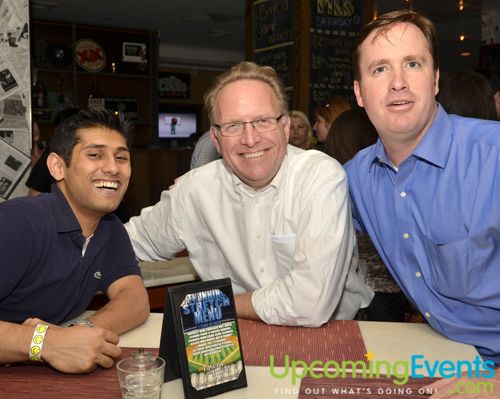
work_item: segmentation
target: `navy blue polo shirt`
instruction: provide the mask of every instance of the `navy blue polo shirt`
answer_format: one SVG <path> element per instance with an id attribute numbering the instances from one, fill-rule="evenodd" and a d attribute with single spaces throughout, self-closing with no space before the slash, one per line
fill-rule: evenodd
<path id="1" fill-rule="evenodd" d="M 107 292 L 108 287 L 115 281 L 127 275 L 141 275 L 128 235 L 122 224 L 113 213 L 102 218 L 82 258 L 82 247 L 85 240 L 79 224 L 62 192 L 54 185 L 52 193 L 33 197 L 16 198 L 0 204 L 0 321 L 22 322 L 29 317 L 37 317 L 51 323 L 58 324 L 77 316 L 84 311 L 97 291 Z"/>

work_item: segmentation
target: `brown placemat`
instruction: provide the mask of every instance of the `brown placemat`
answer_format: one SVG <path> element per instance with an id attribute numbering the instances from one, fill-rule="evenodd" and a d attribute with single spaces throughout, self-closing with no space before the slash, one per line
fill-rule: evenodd
<path id="1" fill-rule="evenodd" d="M 118 380 L 115 361 L 113 367 L 109 369 L 98 368 L 91 373 L 78 375 L 66 374 L 57 371 L 46 365 L 16 364 L 9 367 L 0 366 L 0 399 L 19 399 L 34 398 L 41 399 L 68 398 L 77 399 L 100 398 L 109 399 L 113 398 L 120 399 L 121 395 Z M 125 358 L 136 352 L 138 348 L 122 348 L 121 358 Z M 154 354 L 158 355 L 158 349 L 146 349 Z"/>
<path id="2" fill-rule="evenodd" d="M 252 366 L 269 366 L 269 356 L 274 353 L 275 366 L 284 366 L 285 355 L 288 355 L 290 360 L 302 360 L 309 363 L 313 360 L 320 360 L 324 362 L 330 360 L 336 361 L 349 360 L 357 361 L 361 360 L 366 361 L 365 355 L 366 351 L 357 320 L 334 320 L 319 328 L 289 327 L 268 325 L 262 322 L 245 319 L 238 319 L 241 340 L 245 364 Z"/>
<path id="3" fill-rule="evenodd" d="M 405 385 L 395 385 L 392 378 L 383 377 L 375 378 L 362 378 L 359 374 L 355 379 L 349 374 L 344 378 L 338 377 L 334 379 L 306 377 L 302 379 L 299 394 L 299 399 L 329 399 L 333 398 L 338 399 L 351 399 L 355 398 L 366 399 L 378 398 L 385 399 L 423 399 L 431 396 L 430 389 L 423 387 L 430 384 L 436 380 L 425 378 L 418 379 L 410 378 Z"/>

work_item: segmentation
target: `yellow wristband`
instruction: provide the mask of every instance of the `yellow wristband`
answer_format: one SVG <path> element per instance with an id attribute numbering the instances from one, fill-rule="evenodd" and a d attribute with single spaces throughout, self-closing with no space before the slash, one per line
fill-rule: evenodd
<path id="1" fill-rule="evenodd" d="M 30 361 L 41 362 L 42 360 L 41 353 L 45 336 L 49 326 L 44 324 L 37 324 L 34 331 L 30 346 L 29 353 L 29 357 Z"/>

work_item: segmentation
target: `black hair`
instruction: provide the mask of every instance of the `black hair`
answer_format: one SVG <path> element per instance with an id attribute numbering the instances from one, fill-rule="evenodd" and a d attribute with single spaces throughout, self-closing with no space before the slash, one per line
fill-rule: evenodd
<path id="1" fill-rule="evenodd" d="M 66 108 L 62 110 L 58 112 L 57 112 L 54 118 L 54 123 L 55 127 L 59 126 L 63 121 L 75 115 L 79 112 L 79 108 Z"/>
<path id="2" fill-rule="evenodd" d="M 78 130 L 96 127 L 102 127 L 107 129 L 116 131 L 125 137 L 129 150 L 131 143 L 133 126 L 131 122 L 106 110 L 82 110 L 71 117 L 64 120 L 56 129 L 50 143 L 51 151 L 62 157 L 68 167 L 70 166 L 72 153 L 74 146 L 79 143 L 80 139 L 78 134 Z"/>

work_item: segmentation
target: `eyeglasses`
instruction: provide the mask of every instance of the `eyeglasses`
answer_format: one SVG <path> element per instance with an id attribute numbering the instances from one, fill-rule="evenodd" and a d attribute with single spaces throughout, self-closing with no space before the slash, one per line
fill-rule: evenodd
<path id="1" fill-rule="evenodd" d="M 279 116 L 275 117 L 267 117 L 256 119 L 252 121 L 247 122 L 241 121 L 237 121 L 220 124 L 214 124 L 213 126 L 217 128 L 222 135 L 226 137 L 233 137 L 238 136 L 243 134 L 245 124 L 251 124 L 254 130 L 258 133 L 265 133 L 274 130 L 278 122 L 284 115 L 280 114 Z"/>

